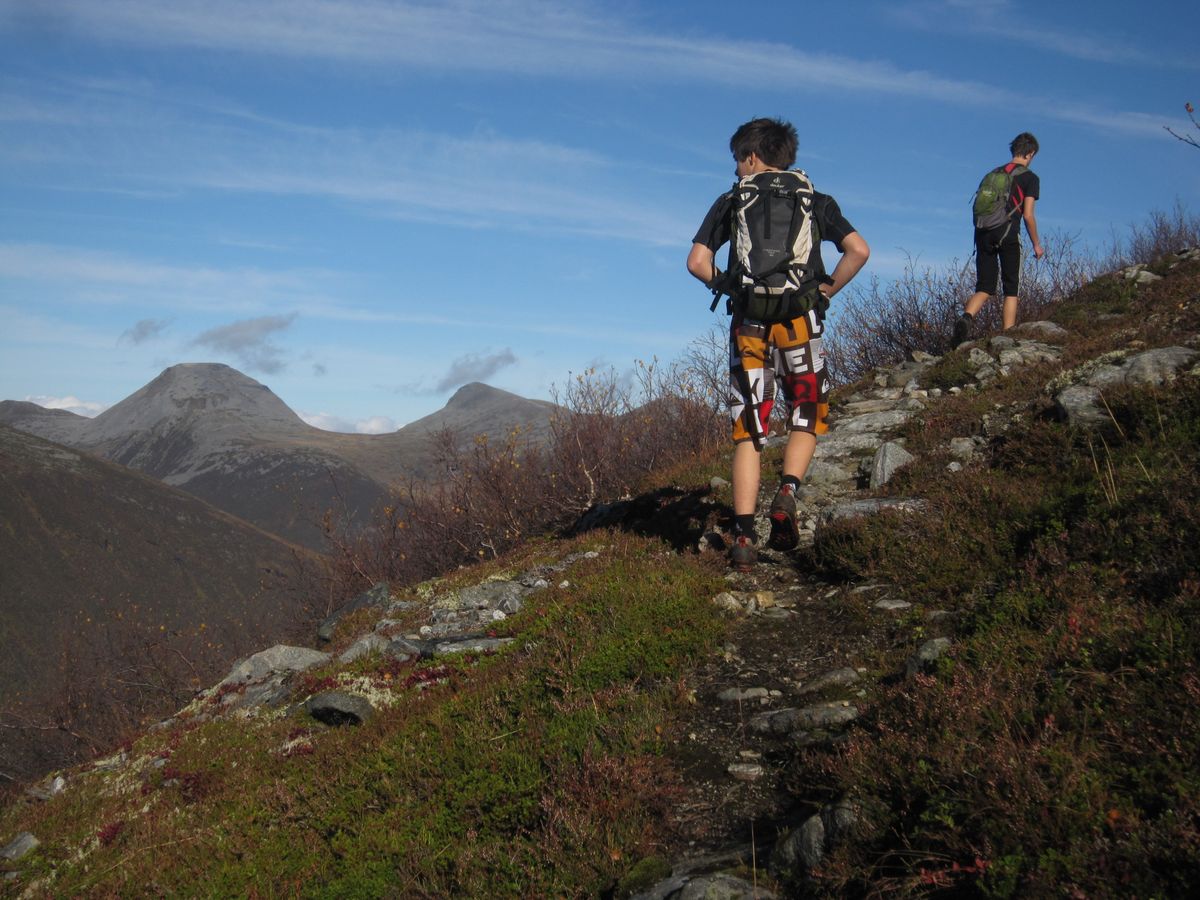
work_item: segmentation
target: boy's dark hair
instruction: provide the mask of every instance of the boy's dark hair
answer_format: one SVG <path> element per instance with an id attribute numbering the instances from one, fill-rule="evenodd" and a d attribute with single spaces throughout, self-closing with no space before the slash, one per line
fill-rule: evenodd
<path id="1" fill-rule="evenodd" d="M 789 169 L 795 161 L 798 142 L 796 128 L 784 120 L 766 118 L 756 118 L 745 123 L 738 128 L 730 139 L 730 148 L 736 160 L 743 161 L 753 153 L 768 166 L 780 169 Z"/>
<path id="2" fill-rule="evenodd" d="M 1037 139 L 1032 133 L 1027 132 L 1023 132 L 1014 138 L 1010 145 L 1010 152 L 1015 157 L 1038 152 L 1039 146 Z"/>

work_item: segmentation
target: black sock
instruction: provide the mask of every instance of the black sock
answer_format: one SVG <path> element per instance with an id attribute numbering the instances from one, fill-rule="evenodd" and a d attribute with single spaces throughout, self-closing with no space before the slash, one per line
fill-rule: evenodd
<path id="1" fill-rule="evenodd" d="M 967 320 L 973 320 L 974 316 L 970 313 L 965 311 L 962 314 L 961 318 Z"/>
<path id="2" fill-rule="evenodd" d="M 793 488 L 793 493 L 797 491 L 800 486 L 800 479 L 792 475 L 784 475 L 781 481 L 781 486 L 785 486 L 789 485 Z"/>
<path id="3" fill-rule="evenodd" d="M 748 514 L 744 515 L 735 515 L 734 520 L 734 532 L 735 536 L 746 536 L 752 543 L 756 542 L 756 535 L 754 522 L 755 518 L 754 514 Z"/>

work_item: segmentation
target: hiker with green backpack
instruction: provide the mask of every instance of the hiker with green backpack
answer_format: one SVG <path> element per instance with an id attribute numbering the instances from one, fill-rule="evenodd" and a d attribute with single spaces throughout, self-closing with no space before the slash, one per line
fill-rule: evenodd
<path id="1" fill-rule="evenodd" d="M 963 315 L 955 322 L 951 343 L 952 350 L 970 337 L 975 316 L 996 289 L 999 278 L 1003 298 L 1002 321 L 1005 331 L 1016 324 L 1021 258 L 1020 229 L 1019 220 L 1023 220 L 1037 260 L 1045 254 L 1039 239 L 1034 208 L 1040 193 L 1040 179 L 1027 167 L 1040 148 L 1032 133 L 1022 132 L 1010 144 L 1011 161 L 987 173 L 981 181 L 973 199 L 974 238 L 977 276 L 975 292 L 966 302 Z"/>
<path id="2" fill-rule="evenodd" d="M 869 257 L 869 246 L 845 218 L 833 197 L 816 191 L 805 172 L 793 169 L 798 141 L 795 127 L 783 120 L 756 118 L 740 126 L 730 140 L 738 181 L 714 202 L 695 237 L 687 262 L 688 271 L 713 291 L 713 307 L 726 296 L 730 325 L 730 406 L 735 444 L 732 473 L 734 521 L 730 561 L 736 571 L 750 571 L 757 560 L 755 521 L 761 472 L 761 452 L 769 433 L 777 386 L 782 390 L 788 438 L 784 451 L 782 481 L 770 507 L 770 546 L 782 550 L 793 549 L 799 540 L 795 494 L 814 454 L 817 434 L 826 433 L 829 389 L 822 343 L 824 316 L 830 298 L 859 272 Z M 832 272 L 826 275 L 820 252 L 821 241 L 832 242 L 842 255 Z M 727 242 L 731 246 L 725 273 L 716 266 L 716 251 Z"/>

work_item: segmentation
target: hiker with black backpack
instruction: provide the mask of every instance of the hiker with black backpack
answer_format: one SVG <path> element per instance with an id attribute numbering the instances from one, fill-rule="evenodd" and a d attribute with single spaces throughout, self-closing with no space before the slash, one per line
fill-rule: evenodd
<path id="1" fill-rule="evenodd" d="M 782 120 L 758 118 L 741 125 L 730 140 L 738 181 L 714 202 L 695 237 L 687 262 L 688 271 L 713 291 L 713 306 L 726 295 L 730 322 L 730 406 L 735 444 L 732 471 L 734 521 L 730 560 L 734 570 L 749 571 L 757 560 L 755 521 L 761 472 L 761 452 L 768 436 L 777 387 L 782 389 L 788 437 L 784 452 L 781 484 L 770 506 L 770 546 L 783 550 L 795 548 L 799 540 L 795 494 L 814 454 L 817 435 L 827 432 L 828 383 L 821 335 L 830 298 L 859 272 L 869 257 L 869 246 L 845 218 L 833 197 L 815 191 L 805 172 L 793 169 L 798 141 L 795 127 Z M 832 273 L 826 274 L 819 250 L 822 240 L 832 242 L 842 255 Z M 725 273 L 715 265 L 716 251 L 725 243 L 731 245 Z"/>
<path id="2" fill-rule="evenodd" d="M 1040 148 L 1032 133 L 1022 132 L 1010 144 L 1011 161 L 987 173 L 981 181 L 973 200 L 974 237 L 977 277 L 975 292 L 966 302 L 962 316 L 956 321 L 951 342 L 952 350 L 970 337 L 976 314 L 996 289 L 999 278 L 1003 298 L 1002 321 L 1004 331 L 1016 325 L 1021 258 L 1020 221 L 1024 221 L 1036 259 L 1042 258 L 1044 251 L 1039 239 L 1034 208 L 1040 193 L 1040 178 L 1027 167 Z"/>

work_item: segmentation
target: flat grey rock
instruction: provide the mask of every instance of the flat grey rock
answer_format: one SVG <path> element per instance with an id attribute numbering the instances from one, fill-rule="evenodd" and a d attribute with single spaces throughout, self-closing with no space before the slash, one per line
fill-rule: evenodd
<path id="1" fill-rule="evenodd" d="M 306 648 L 289 646 L 281 644 L 256 653 L 236 664 L 227 676 L 217 686 L 247 683 L 264 679 L 276 672 L 300 672 L 330 661 L 330 654 Z"/>
<path id="2" fill-rule="evenodd" d="M 433 648 L 433 656 L 439 656 L 470 652 L 475 653 L 483 653 L 495 651 L 507 645 L 512 642 L 513 638 L 472 638 L 464 640 L 439 642 Z"/>
<path id="3" fill-rule="evenodd" d="M 371 633 L 360 638 L 338 656 L 338 661 L 342 663 L 349 663 L 371 653 L 381 653 L 386 650 L 390 643 L 389 639 L 379 634 Z"/>
<path id="4" fill-rule="evenodd" d="M 850 433 L 879 432 L 896 428 L 908 421 L 912 417 L 913 413 L 907 410 L 892 410 L 883 412 L 869 413 L 842 420 L 837 423 L 839 430 Z"/>
<path id="5" fill-rule="evenodd" d="M 1034 337 L 1046 340 L 1064 340 L 1069 336 L 1069 332 L 1062 327 L 1050 321 L 1041 320 L 1022 323 L 1008 330 L 1007 334 L 1019 337 Z"/>
<path id="6" fill-rule="evenodd" d="M 827 524 L 841 519 L 872 515 L 885 511 L 892 511 L 906 513 L 915 513 L 924 511 L 927 506 L 926 501 L 919 499 L 901 499 L 876 498 L 872 499 L 851 500 L 838 503 L 823 511 L 821 515 L 821 524 Z"/>
<path id="7" fill-rule="evenodd" d="M 1072 385 L 1059 392 L 1055 398 L 1055 406 L 1058 416 L 1072 425 L 1088 428 L 1098 426 L 1110 420 L 1108 413 L 1103 409 L 1100 389 L 1090 385 Z"/>
<path id="8" fill-rule="evenodd" d="M 849 686 L 858 682 L 860 678 L 859 673 L 853 668 L 846 667 L 829 671 L 802 685 L 796 690 L 796 694 L 803 695 L 818 692 L 829 688 Z"/>
<path id="9" fill-rule="evenodd" d="M 0 859 L 15 861 L 21 859 L 40 845 L 40 841 L 30 832 L 22 832 L 0 850 Z"/>

